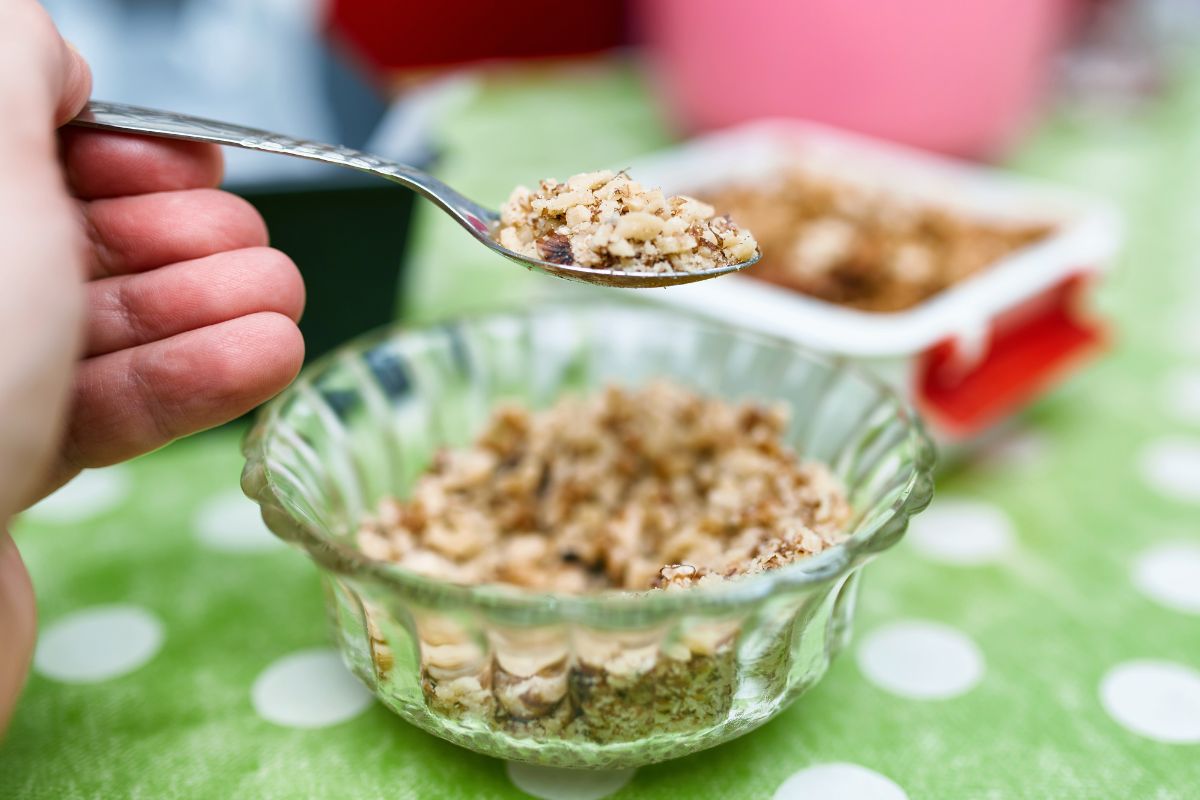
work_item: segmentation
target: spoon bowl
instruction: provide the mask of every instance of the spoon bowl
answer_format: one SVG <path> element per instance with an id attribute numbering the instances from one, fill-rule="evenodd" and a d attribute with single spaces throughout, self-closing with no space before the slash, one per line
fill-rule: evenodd
<path id="1" fill-rule="evenodd" d="M 562 279 L 617 288 L 658 288 L 692 283 L 739 271 L 753 265 L 759 261 L 761 254 L 757 252 L 753 258 L 744 262 L 693 272 L 635 273 L 612 269 L 596 269 L 531 259 L 504 248 L 492 241 L 490 245 L 505 257 L 518 264 Z"/>

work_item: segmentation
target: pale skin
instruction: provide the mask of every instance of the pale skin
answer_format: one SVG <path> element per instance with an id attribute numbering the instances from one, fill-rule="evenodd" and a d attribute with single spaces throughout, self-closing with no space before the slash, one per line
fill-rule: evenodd
<path id="1" fill-rule="evenodd" d="M 87 64 L 62 39 L 34 0 L 7 0 L 0 4 L 0 274 L 0 605 L 0 736 L 8 726 L 30 663 L 37 629 L 32 585 L 7 529 L 10 518 L 86 469 L 113 464 L 237 417 L 275 394 L 291 381 L 303 361 L 303 342 L 296 325 L 306 299 L 300 275 L 288 257 L 268 247 L 264 223 L 248 203 L 215 189 L 222 175 L 221 153 L 214 147 L 60 128 L 86 101 L 92 84 Z"/>

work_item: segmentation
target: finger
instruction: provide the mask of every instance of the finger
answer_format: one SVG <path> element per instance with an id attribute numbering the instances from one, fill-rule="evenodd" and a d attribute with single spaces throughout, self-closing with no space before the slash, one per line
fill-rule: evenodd
<path id="1" fill-rule="evenodd" d="M 33 590 L 27 573 L 14 543 L 7 532 L 0 527 L 0 642 L 4 643 L 0 650 L 0 742 L 24 682 L 34 648 L 36 625 L 36 617 Z"/>
<path id="2" fill-rule="evenodd" d="M 171 265 L 140 274 L 116 276 L 91 282 L 88 286 L 86 354 L 91 357 L 156 341 L 181 333 L 259 312 L 271 311 L 298 322 L 305 302 L 304 284 L 299 272 L 289 257 L 277 250 L 261 247 L 226 252 Z"/>
<path id="3" fill-rule="evenodd" d="M 0 75 L 21 78 L 6 82 L 7 101 L 18 98 L 18 104 L 6 108 L 7 115 L 4 122 L 5 128 L 19 129 L 24 125 L 28 131 L 40 130 L 43 138 L 52 130 L 51 123 L 56 126 L 75 116 L 82 107 L 91 89 L 91 73 L 81 56 L 62 39 L 47 12 L 34 0 L 6 0 L 0 3 L 0 31 L 6 36 L 0 51 Z"/>
<path id="4" fill-rule="evenodd" d="M 194 189 L 97 200 L 82 204 L 85 229 L 92 245 L 90 272 L 95 277 L 138 272 L 176 262 L 199 258 L 219 252 L 267 245 L 268 237 L 265 225 L 260 215 L 248 202 L 232 194 L 212 189 Z"/>
<path id="5" fill-rule="evenodd" d="M 294 322 L 281 314 L 262 312 L 191 331 L 160 341 L 82 361 L 75 384 L 74 405 L 59 472 L 113 464 L 156 449 L 172 440 L 232 420 L 278 393 L 295 377 L 303 361 L 304 343 Z"/>
<path id="6" fill-rule="evenodd" d="M 223 165 L 220 147 L 208 144 L 169 140 L 72 127 L 60 131 L 61 155 L 69 188 L 74 196 L 86 200 L 169 191 L 216 187 L 222 179 Z"/>
<path id="7" fill-rule="evenodd" d="M 92 80 L 90 69 L 83 57 L 70 43 L 63 40 L 60 35 L 59 40 L 62 55 L 61 84 L 56 112 L 56 125 L 62 125 L 77 115 L 91 94 Z"/>

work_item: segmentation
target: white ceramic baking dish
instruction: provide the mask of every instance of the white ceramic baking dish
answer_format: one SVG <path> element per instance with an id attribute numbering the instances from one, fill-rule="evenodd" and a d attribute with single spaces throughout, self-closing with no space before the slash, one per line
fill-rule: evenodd
<path id="1" fill-rule="evenodd" d="M 769 175 L 795 162 L 812 172 L 930 202 L 979 219 L 1050 222 L 1056 229 L 1049 237 L 1017 251 L 974 276 L 903 312 L 873 313 L 844 307 L 746 277 L 735 276 L 652 292 L 653 299 L 785 337 L 824 352 L 861 361 L 902 390 L 942 441 L 970 440 L 1012 415 L 1104 346 L 1106 326 L 1089 312 L 1085 301 L 1091 286 L 1110 266 L 1121 242 L 1120 217 L 1103 201 L 993 169 L 946 159 L 814 124 L 787 120 L 757 122 L 701 137 L 633 163 L 630 172 L 645 185 L 660 185 L 670 193 L 692 193 Z"/>

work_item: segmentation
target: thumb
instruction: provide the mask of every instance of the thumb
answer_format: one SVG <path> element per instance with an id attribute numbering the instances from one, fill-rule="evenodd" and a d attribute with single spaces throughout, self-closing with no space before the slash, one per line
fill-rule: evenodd
<path id="1" fill-rule="evenodd" d="M 82 56 L 63 39 L 46 10 L 33 0 L 0 0 L 0 56 L 9 56 L 2 66 L 16 75 L 17 64 L 34 67 L 36 80 L 22 83 L 7 80 L 2 88 L 11 90 L 30 85 L 38 91 L 35 102 L 22 110 L 53 113 L 53 121 L 56 126 L 66 122 L 80 111 L 91 91 L 91 72 Z M 44 126 L 45 117 L 31 121 Z M 23 98 L 27 104 L 30 99 L 26 94 Z"/>
<path id="2" fill-rule="evenodd" d="M 61 86 L 59 90 L 55 121 L 55 125 L 62 125 L 77 115 L 84 105 L 91 93 L 92 85 L 91 71 L 84 58 L 73 45 L 59 37 L 62 54 Z"/>

